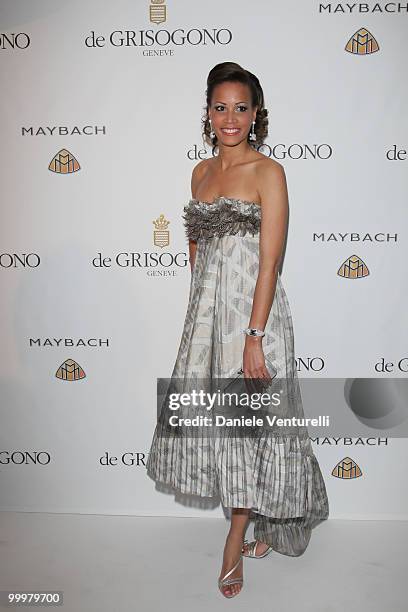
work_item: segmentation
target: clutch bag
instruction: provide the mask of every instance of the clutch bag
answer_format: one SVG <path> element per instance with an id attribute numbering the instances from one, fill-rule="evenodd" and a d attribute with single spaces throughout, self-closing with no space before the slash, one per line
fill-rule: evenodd
<path id="1" fill-rule="evenodd" d="M 243 389 L 243 383 L 247 382 L 250 386 L 251 390 L 259 392 L 266 389 L 270 385 L 270 381 L 266 379 L 262 379 L 258 378 L 254 379 L 245 379 L 244 374 L 242 367 L 241 367 L 227 379 L 230 381 L 224 389 L 225 391 L 227 388 L 230 393 L 234 387 L 238 391 Z M 269 373 L 272 379 L 276 377 L 277 371 L 272 362 L 269 356 L 265 356 L 265 366 Z"/>

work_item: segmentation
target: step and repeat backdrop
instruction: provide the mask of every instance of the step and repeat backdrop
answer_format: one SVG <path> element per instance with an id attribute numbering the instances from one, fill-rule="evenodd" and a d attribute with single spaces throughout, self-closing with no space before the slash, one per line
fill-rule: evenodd
<path id="1" fill-rule="evenodd" d="M 269 114 L 269 134 L 260 152 L 284 165 L 289 191 L 290 219 L 282 277 L 293 315 L 297 371 L 300 379 L 333 380 L 333 389 L 318 408 L 323 415 L 332 403 L 368 428 L 362 436 L 352 427 L 338 435 L 309 433 L 327 485 L 331 518 L 408 518 L 408 502 L 405 484 L 408 447 L 399 427 L 405 418 L 408 363 L 407 286 L 407 153 L 408 147 L 406 62 L 408 6 L 407 2 L 321 3 L 313 1 L 165 0 L 71 1 L 67 3 L 2 0 L 0 11 L 1 113 L 1 241 L 0 245 L 1 343 L 0 510 L 175 516 L 223 516 L 223 506 L 160 491 L 146 475 L 146 462 L 156 419 L 156 378 L 170 376 L 180 342 L 190 283 L 188 248 L 181 216 L 190 196 L 190 177 L 195 163 L 218 153 L 204 142 L 201 131 L 207 74 L 219 62 L 234 61 L 259 76 Z M 370 401 L 359 411 L 347 390 L 362 379 Z"/>

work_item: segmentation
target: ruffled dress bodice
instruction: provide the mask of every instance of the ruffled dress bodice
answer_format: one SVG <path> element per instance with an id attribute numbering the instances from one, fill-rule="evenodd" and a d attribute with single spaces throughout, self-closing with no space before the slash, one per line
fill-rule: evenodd
<path id="1" fill-rule="evenodd" d="M 253 202 L 241 199 L 230 198 L 225 196 L 220 196 L 215 199 L 213 203 L 204 202 L 194 198 L 190 199 L 188 203 L 184 208 L 184 212 L 183 216 L 187 239 L 198 241 L 199 239 L 208 240 L 216 236 L 221 237 L 227 235 L 236 235 L 245 236 L 247 233 L 253 236 L 260 232 L 261 216 L 261 206 Z"/>

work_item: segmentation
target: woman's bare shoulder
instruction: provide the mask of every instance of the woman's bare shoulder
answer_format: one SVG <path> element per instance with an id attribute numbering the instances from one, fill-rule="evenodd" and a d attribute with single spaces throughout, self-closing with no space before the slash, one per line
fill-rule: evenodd
<path id="1" fill-rule="evenodd" d="M 211 161 L 211 157 L 207 159 L 204 159 L 197 163 L 193 168 L 191 178 L 191 189 L 193 197 L 195 197 L 196 190 L 198 185 L 201 181 L 207 172 L 209 165 Z"/>
<path id="2" fill-rule="evenodd" d="M 258 184 L 266 183 L 270 185 L 271 183 L 276 182 L 278 183 L 284 179 L 285 179 L 285 171 L 284 166 L 275 160 L 267 157 L 263 155 L 264 159 L 257 166 L 256 171 Z"/>
<path id="3" fill-rule="evenodd" d="M 284 166 L 275 160 L 266 157 L 258 166 L 256 170 L 257 178 L 256 178 L 258 190 L 261 202 L 264 204 L 270 200 L 274 200 L 278 196 L 287 197 L 287 184 Z"/>
<path id="4" fill-rule="evenodd" d="M 278 174 L 284 172 L 284 166 L 277 161 L 260 153 L 261 157 L 257 166 L 260 172 L 265 173 L 273 173 Z"/>
<path id="5" fill-rule="evenodd" d="M 207 158 L 198 162 L 193 168 L 192 175 L 196 175 L 199 176 L 205 173 L 209 167 L 212 161 L 212 159 L 211 158 Z"/>

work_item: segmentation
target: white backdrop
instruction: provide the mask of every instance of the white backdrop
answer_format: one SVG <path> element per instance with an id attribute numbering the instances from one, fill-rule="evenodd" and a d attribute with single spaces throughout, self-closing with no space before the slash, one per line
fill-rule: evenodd
<path id="1" fill-rule="evenodd" d="M 291 2 L 222 0 L 153 2 L 128 0 L 57 3 L 46 0 L 3 0 L 0 10 L 2 219 L 0 252 L 1 304 L 1 367 L 0 510 L 158 515 L 222 516 L 221 506 L 203 511 L 156 491 L 144 468 L 155 422 L 156 378 L 169 376 L 177 353 L 188 297 L 189 277 L 188 248 L 180 215 L 190 196 L 190 172 L 199 159 L 213 154 L 200 137 L 207 73 L 217 62 L 235 61 L 259 76 L 269 112 L 269 136 L 263 152 L 283 164 L 286 172 L 290 204 L 289 234 L 282 276 L 293 315 L 299 377 L 405 377 L 408 369 L 407 292 L 407 183 L 406 58 L 408 7 L 403 3 L 325 4 L 304 0 Z M 376 429 L 369 439 L 312 439 L 326 483 L 332 518 L 408 518 L 405 467 L 408 457 L 406 439 L 385 437 Z M 364 27 L 380 46 L 374 53 L 346 51 L 346 43 Z M 370 271 L 364 278 L 348 279 L 336 274 L 343 261 L 356 254 Z M 363 476 L 346 480 L 331 475 L 334 467 L 347 456 L 358 464 Z M 86 376 L 74 381 L 61 380 L 59 372 L 67 359 L 76 362 Z M 158 246 L 153 223 L 162 213 L 168 222 L 168 246 Z M 54 156 L 65 161 L 63 149 L 78 163 L 76 172 L 55 172 Z M 390 365 L 380 373 L 374 366 L 382 360 Z M 126 44 L 126 31 L 134 31 L 133 44 Z M 132 253 L 143 263 L 131 265 Z M 154 266 L 154 252 L 163 264 Z"/>

